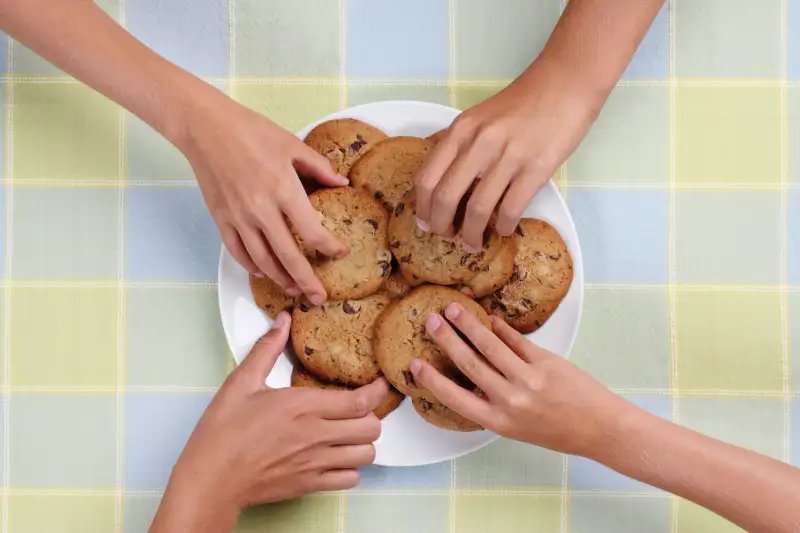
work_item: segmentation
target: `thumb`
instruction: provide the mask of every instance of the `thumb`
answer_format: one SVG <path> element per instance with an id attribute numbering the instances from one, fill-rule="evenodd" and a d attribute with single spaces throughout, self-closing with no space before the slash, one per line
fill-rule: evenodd
<path id="1" fill-rule="evenodd" d="M 287 311 L 282 311 L 274 321 L 271 330 L 259 339 L 255 344 L 240 366 L 241 371 L 253 376 L 262 384 L 273 368 L 278 357 L 283 350 L 289 337 L 291 318 Z"/>
<path id="2" fill-rule="evenodd" d="M 313 178 L 320 183 L 326 186 L 347 186 L 349 182 L 347 178 L 337 173 L 333 168 L 329 160 L 306 145 L 303 145 L 301 150 L 294 160 L 294 164 L 295 168 L 301 175 Z"/>

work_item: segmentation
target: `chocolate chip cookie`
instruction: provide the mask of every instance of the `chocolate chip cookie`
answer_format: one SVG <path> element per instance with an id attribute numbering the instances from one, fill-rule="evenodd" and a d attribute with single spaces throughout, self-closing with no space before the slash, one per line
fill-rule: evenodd
<path id="1" fill-rule="evenodd" d="M 447 132 L 447 129 L 442 129 L 444 130 L 440 130 L 433 134 L 425 138 L 435 146 L 436 145 L 443 139 Z"/>
<path id="2" fill-rule="evenodd" d="M 350 387 L 336 383 L 323 382 L 307 371 L 304 368 L 295 366 L 292 372 L 291 379 L 291 386 L 296 387 L 313 388 L 327 390 L 354 390 L 356 387 Z M 380 419 L 384 418 L 398 407 L 402 403 L 404 396 L 391 386 L 389 392 L 386 398 L 379 406 L 374 409 L 373 413 Z"/>
<path id="3" fill-rule="evenodd" d="M 531 333 L 543 325 L 555 311 L 569 289 L 573 278 L 573 263 L 564 240 L 549 223 L 536 219 L 523 219 L 516 230 L 517 254 L 511 278 L 506 285 L 480 301 L 486 312 L 504 319 L 508 324 L 521 333 Z"/>
<path id="4" fill-rule="evenodd" d="M 400 270 L 396 270 L 388 277 L 381 288 L 381 292 L 387 295 L 393 300 L 399 299 L 406 295 L 412 288 L 399 271 Z"/>
<path id="5" fill-rule="evenodd" d="M 320 280 L 330 299 L 337 300 L 362 298 L 377 291 L 391 273 L 391 254 L 387 245 L 387 224 L 388 216 L 381 204 L 349 187 L 319 189 L 308 197 L 320 216 L 323 226 L 348 247 L 349 252 L 345 257 L 337 259 L 325 256 L 305 246 L 304 251 L 315 273 Z"/>
<path id="6" fill-rule="evenodd" d="M 473 278 L 457 288 L 463 293 L 472 298 L 481 298 L 489 295 L 501 288 L 507 283 L 512 276 L 516 253 L 516 240 L 512 237 L 505 237 L 503 246 L 499 254 Z"/>
<path id="7" fill-rule="evenodd" d="M 475 253 L 465 251 L 460 236 L 451 241 L 431 232 L 423 232 L 416 224 L 416 203 L 415 192 L 412 188 L 397 205 L 390 218 L 389 227 L 389 246 L 406 278 L 444 285 L 454 285 L 467 282 L 477 276 L 499 253 L 503 246 L 503 240 L 494 232 L 490 232 L 483 249 Z"/>
<path id="8" fill-rule="evenodd" d="M 380 373 L 373 351 L 373 327 L 378 317 L 391 301 L 387 295 L 377 293 L 359 300 L 330 301 L 319 307 L 310 307 L 304 304 L 298 305 L 292 312 L 291 340 L 297 358 L 305 369 L 324 381 L 341 383 L 346 385 L 357 386 L 368 384 L 378 378 Z"/>
<path id="9" fill-rule="evenodd" d="M 350 170 L 349 177 L 352 186 L 382 202 L 389 213 L 393 211 L 406 193 L 412 188 L 415 176 L 425 163 L 433 145 L 425 139 L 405 136 L 388 138 L 380 142 L 355 162 Z"/>
<path id="10" fill-rule="evenodd" d="M 282 310 L 290 311 L 297 301 L 297 298 L 286 295 L 278 285 L 274 281 L 267 277 L 258 278 L 250 274 L 249 278 L 250 282 L 250 286 L 256 305 L 264 311 L 270 319 L 274 319 Z"/>
<path id="11" fill-rule="evenodd" d="M 435 399 L 431 392 L 415 383 L 414 378 L 409 368 L 411 361 L 416 358 L 424 359 L 435 367 L 445 376 L 462 383 L 466 379 L 457 368 L 449 356 L 431 339 L 426 330 L 426 321 L 429 315 L 442 313 L 447 305 L 454 302 L 461 304 L 467 312 L 474 313 L 487 328 L 491 328 L 491 322 L 479 304 L 452 288 L 430 285 L 425 285 L 411 291 L 408 295 L 390 305 L 376 321 L 373 339 L 373 349 L 378 365 L 390 383 L 402 393 L 411 396 L 423 396 L 430 399 Z"/>
<path id="12" fill-rule="evenodd" d="M 479 431 L 485 428 L 470 420 L 465 418 L 438 401 L 415 396 L 412 400 L 412 404 L 419 415 L 429 423 L 438 427 L 452 431 L 467 432 Z"/>
<path id="13" fill-rule="evenodd" d="M 305 144 L 324 156 L 330 161 L 333 168 L 341 175 L 347 176 L 354 162 L 360 157 L 366 153 L 377 143 L 387 138 L 386 134 L 377 128 L 358 120 L 346 118 L 323 122 L 311 130 L 304 140 Z"/>

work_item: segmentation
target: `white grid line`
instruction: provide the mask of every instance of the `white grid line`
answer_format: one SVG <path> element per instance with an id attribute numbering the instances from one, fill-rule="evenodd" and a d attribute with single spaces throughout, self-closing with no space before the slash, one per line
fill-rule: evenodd
<path id="1" fill-rule="evenodd" d="M 8 516 L 9 512 L 8 497 L 6 490 L 10 485 L 10 395 L 4 395 L 3 400 L 4 427 L 3 436 L 3 469 L 2 522 L 0 526 L 2 533 L 8 533 Z M 14 83 L 6 83 L 5 92 L 6 119 L 5 124 L 5 178 L 10 179 L 13 173 L 13 97 Z M 3 305 L 4 311 L 3 330 L 4 334 L 3 343 L 3 386 L 7 391 L 11 384 L 10 370 L 11 306 L 10 308 L 11 292 L 5 285 L 2 290 L 4 299 Z M 10 276 L 12 264 L 13 220 L 13 189 L 9 188 L 5 193 L 5 250 L 3 282 Z M 13 74 L 15 41 L 7 36 L 7 70 Z"/>
<path id="2" fill-rule="evenodd" d="M 781 344 L 782 384 L 784 395 L 784 433 L 783 437 L 784 447 L 784 459 L 788 464 L 791 459 L 791 445 L 790 438 L 791 416 L 789 332 L 789 316 L 788 295 L 787 291 L 781 291 L 780 297 L 781 317 Z M 788 154 L 789 150 L 788 141 L 788 89 L 782 85 L 780 92 L 780 108 L 781 112 L 780 125 L 780 151 L 781 157 L 780 174 L 781 184 L 785 185 L 789 183 L 788 168 Z M 780 282 L 782 286 L 788 285 L 788 195 L 784 186 L 781 192 L 781 247 L 780 270 Z M 788 76 L 788 0 L 781 0 L 780 8 L 781 18 L 780 38 L 781 42 L 781 78 L 786 80 Z"/>
<path id="3" fill-rule="evenodd" d="M 347 53 L 346 0 L 338 0 L 339 16 L 339 78 L 340 82 L 339 89 L 339 109 L 346 109 L 348 102 L 348 95 L 346 79 L 347 69 L 347 65 L 346 61 Z M 337 533 L 345 533 L 346 527 L 347 492 L 341 492 L 338 498 L 337 521 Z"/>

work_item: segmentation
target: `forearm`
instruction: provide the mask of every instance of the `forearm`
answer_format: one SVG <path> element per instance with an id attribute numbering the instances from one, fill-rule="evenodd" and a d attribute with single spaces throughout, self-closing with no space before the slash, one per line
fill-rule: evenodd
<path id="1" fill-rule="evenodd" d="M 720 515 L 748 531 L 762 533 L 782 533 L 800 530 L 800 471 L 783 463 L 747 450 L 723 443 L 638 410 L 620 418 L 620 425 L 603 448 L 592 458 L 621 473 L 690 500 Z"/>
<path id="2" fill-rule="evenodd" d="M 112 20 L 91 0 L 0 0 L 0 27 L 21 43 L 27 46 L 58 67 L 134 113 L 178 146 L 186 136 L 186 121 L 194 107 L 201 105 L 217 91 L 210 86 L 162 58 L 138 41 Z"/>
<path id="3" fill-rule="evenodd" d="M 530 78 L 536 79 L 540 73 L 544 74 L 550 83 L 554 83 L 566 91 L 575 90 L 590 96 L 601 105 L 616 84 L 663 4 L 663 0 L 570 0 L 564 12 L 541 54 L 531 66 L 521 77 L 521 81 Z"/>

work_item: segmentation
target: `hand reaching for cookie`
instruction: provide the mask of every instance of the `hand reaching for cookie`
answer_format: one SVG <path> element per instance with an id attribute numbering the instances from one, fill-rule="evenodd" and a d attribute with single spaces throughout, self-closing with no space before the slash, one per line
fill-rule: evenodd
<path id="1" fill-rule="evenodd" d="M 304 294 L 316 305 L 322 304 L 328 296 L 295 240 L 289 225 L 299 234 L 305 245 L 331 257 L 341 257 L 347 253 L 347 248 L 323 227 L 317 214 L 308 200 L 298 174 L 315 179 L 325 186 L 347 185 L 347 179 L 337 174 L 327 159 L 266 118 L 242 106 L 220 93 L 205 104 L 204 112 L 194 114 L 189 124 L 187 139 L 180 147 L 191 163 L 211 213 L 218 225 L 223 241 L 233 257 L 246 269 L 255 275 L 271 277 L 290 297 Z"/>
<path id="2" fill-rule="evenodd" d="M 302 388 L 271 389 L 264 383 L 289 336 L 290 316 L 283 311 L 276 319 L 272 330 L 258 342 L 242 364 L 229 376 L 200 420 L 174 469 L 163 501 L 151 532 L 189 531 L 229 531 L 241 510 L 250 505 L 287 499 L 318 491 L 341 490 L 354 487 L 359 479 L 358 468 L 371 464 L 375 456 L 374 442 L 380 436 L 381 424 L 372 411 L 383 402 L 388 392 L 386 380 L 380 379 L 353 391 L 345 391 Z"/>

